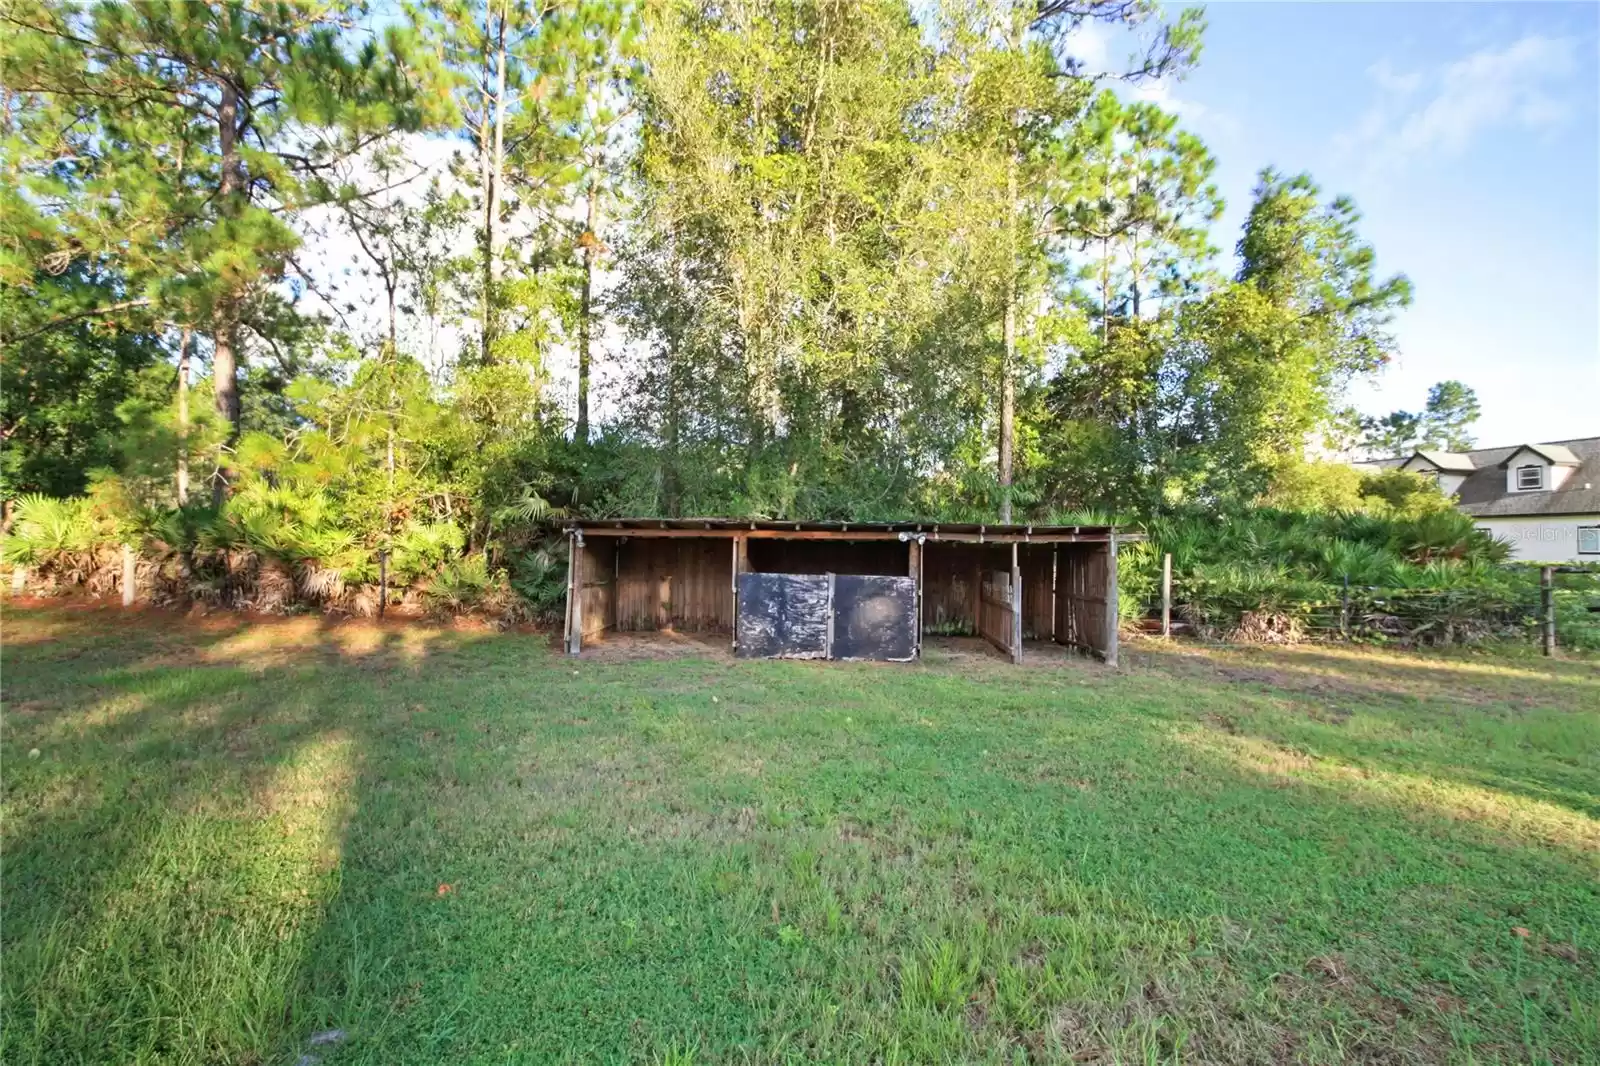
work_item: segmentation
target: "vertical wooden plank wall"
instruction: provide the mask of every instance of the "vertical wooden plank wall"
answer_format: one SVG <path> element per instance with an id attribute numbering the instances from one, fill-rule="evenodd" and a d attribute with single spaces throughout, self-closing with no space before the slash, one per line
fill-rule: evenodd
<path id="1" fill-rule="evenodd" d="M 1116 555 L 1114 541 L 1109 544 L 1088 546 L 1062 545 L 1058 554 L 1056 589 L 1055 641 L 1092 652 L 1111 664 L 1115 665 L 1117 653 Z"/>
<path id="2" fill-rule="evenodd" d="M 728 538 L 637 538 L 627 538 L 619 545 L 615 599 L 615 627 L 620 631 L 654 630 L 669 627 L 692 631 L 733 631 L 734 605 L 732 558 Z"/>
<path id="3" fill-rule="evenodd" d="M 1052 606 L 1053 567 L 1055 551 L 1053 544 L 1025 544 L 1020 547 L 1021 584 L 1022 588 L 1022 623 L 1024 639 L 1048 640 L 1052 638 L 1055 629 Z"/>
<path id="4" fill-rule="evenodd" d="M 923 580 L 922 605 L 922 623 L 925 629 L 978 636 L 982 588 L 985 571 L 1010 569 L 1009 545 L 949 543 L 930 540 L 921 546 L 921 561 Z"/>
<path id="5" fill-rule="evenodd" d="M 584 642 L 598 638 L 615 625 L 616 560 L 617 545 L 611 538 L 591 538 L 580 549 L 582 561 L 579 599 L 581 603 L 581 635 Z"/>
<path id="6" fill-rule="evenodd" d="M 992 570 L 986 572 L 981 586 L 977 625 L 978 634 L 1009 655 L 1015 655 L 1015 620 L 1013 610 L 1013 598 L 1016 590 L 1012 582 L 1012 573 L 1005 570 Z"/>

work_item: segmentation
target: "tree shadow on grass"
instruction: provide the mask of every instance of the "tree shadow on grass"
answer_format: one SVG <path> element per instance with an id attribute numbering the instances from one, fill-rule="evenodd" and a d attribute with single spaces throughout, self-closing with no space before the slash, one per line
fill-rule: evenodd
<path id="1" fill-rule="evenodd" d="M 5 654 L 5 1032 L 0 1041 L 4 1061 L 251 1061 L 272 1054 L 293 1026 L 288 1010 L 300 981 L 301 954 L 334 891 L 375 714 L 390 677 L 424 668 L 427 649 L 400 632 L 378 631 L 354 647 L 347 628 L 311 618 L 278 633 L 282 641 L 240 642 L 258 628 L 236 624 L 199 625 L 145 614 L 108 620 L 82 612 L 49 612 L 50 640 L 9 642 Z M 30 618 L 8 611 L 7 633 L 25 632 Z"/>
<path id="2" fill-rule="evenodd" d="M 529 638 L 424 640 L 314 625 L 283 648 L 253 630 L 198 643 L 187 658 L 167 646 L 111 654 L 94 673 L 7 652 L 7 692 L 43 707 L 7 731 L 6 836 L 6 1061 L 128 1061 L 140 1051 L 186 1061 L 319 1056 L 322 1061 L 646 1061 L 669 1046 L 699 1045 L 697 1060 L 1010 1061 L 1145 1055 L 1199 1062 L 1443 1061 L 1479 1032 L 1479 1057 L 1574 1059 L 1594 1036 L 1595 973 L 1596 878 L 1581 854 L 1522 843 L 1487 825 L 1352 792 L 1344 781 L 1248 763 L 1229 747 L 1192 742 L 1197 721 L 1237 702 L 1233 686 L 1180 680 L 1183 694 L 1132 675 L 1085 687 L 1044 669 L 983 676 L 783 663 L 568 663 Z M 39 737 L 48 752 L 35 762 L 17 755 Z M 343 1038 L 308 1050 L 308 1036 L 333 1031 Z"/>

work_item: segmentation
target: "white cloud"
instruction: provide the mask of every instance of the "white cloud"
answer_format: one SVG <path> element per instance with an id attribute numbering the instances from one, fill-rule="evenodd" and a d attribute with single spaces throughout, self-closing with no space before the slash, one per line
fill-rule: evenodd
<path id="1" fill-rule="evenodd" d="M 1152 103 L 1169 113 L 1179 116 L 1194 132 L 1231 136 L 1239 131 L 1239 123 L 1233 116 L 1195 100 L 1177 94 L 1173 89 L 1174 78 L 1148 80 L 1130 87 L 1123 93 L 1128 99 Z"/>
<path id="2" fill-rule="evenodd" d="M 1395 168 L 1417 158 L 1452 158 L 1463 154 L 1479 135 L 1496 128 L 1547 129 L 1561 124 L 1571 113 L 1570 99 L 1562 94 L 1576 67 L 1576 41 L 1533 34 L 1500 48 L 1484 49 L 1432 70 L 1397 72 L 1385 59 L 1367 71 L 1383 96 L 1362 116 L 1355 128 L 1339 137 L 1336 142 L 1346 153 L 1366 155 L 1370 169 Z"/>
<path id="3" fill-rule="evenodd" d="M 1066 54 L 1082 64 L 1085 73 L 1098 74 L 1107 72 L 1111 69 L 1110 56 L 1111 31 L 1101 24 L 1092 20 L 1086 20 L 1066 36 L 1063 43 Z"/>

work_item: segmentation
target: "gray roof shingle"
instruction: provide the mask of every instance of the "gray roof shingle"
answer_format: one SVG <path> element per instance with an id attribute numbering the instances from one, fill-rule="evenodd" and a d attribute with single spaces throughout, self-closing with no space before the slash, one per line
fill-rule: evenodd
<path id="1" fill-rule="evenodd" d="M 1464 479 L 1457 493 L 1458 504 L 1465 513 L 1480 517 L 1537 515 L 1600 514 L 1600 436 L 1539 444 L 1475 450 L 1465 454 L 1472 460 L 1474 471 Z M 1518 452 L 1530 448 L 1554 463 L 1577 463 L 1560 487 L 1553 491 L 1507 492 L 1504 464 Z"/>

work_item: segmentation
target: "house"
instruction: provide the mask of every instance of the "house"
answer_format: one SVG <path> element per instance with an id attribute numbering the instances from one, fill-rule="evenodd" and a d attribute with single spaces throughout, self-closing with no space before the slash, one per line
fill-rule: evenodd
<path id="1" fill-rule="evenodd" d="M 1424 449 L 1407 456 L 1356 464 L 1358 468 L 1397 468 L 1435 479 L 1443 492 L 1453 497 L 1461 510 L 1476 519 L 1478 527 L 1511 543 L 1515 560 L 1543 562 L 1600 562 L 1600 437 L 1587 438 L 1457 452 Z"/>

